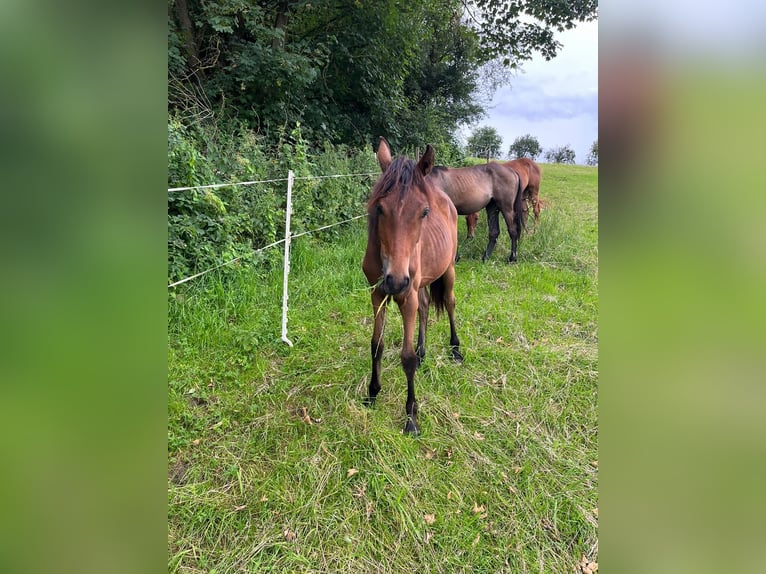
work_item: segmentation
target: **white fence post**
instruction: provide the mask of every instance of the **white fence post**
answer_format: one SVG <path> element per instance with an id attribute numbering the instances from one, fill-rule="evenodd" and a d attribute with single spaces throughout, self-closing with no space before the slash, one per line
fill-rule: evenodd
<path id="1" fill-rule="evenodd" d="M 294 178 L 294 174 L 292 170 L 288 170 L 288 177 L 286 207 L 285 234 L 284 263 L 283 288 L 282 325 L 282 334 L 281 339 L 291 347 L 294 345 L 287 336 L 288 287 L 288 278 L 290 265 L 289 254 L 291 231 L 290 225 L 292 206 L 292 190 Z"/>

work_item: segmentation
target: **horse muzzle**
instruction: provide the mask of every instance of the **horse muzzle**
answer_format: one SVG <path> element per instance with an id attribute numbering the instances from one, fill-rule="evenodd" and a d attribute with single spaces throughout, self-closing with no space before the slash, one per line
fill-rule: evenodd
<path id="1" fill-rule="evenodd" d="M 390 274 L 386 274 L 381 285 L 383 292 L 389 295 L 397 295 L 405 291 L 410 285 L 410 277 L 407 275 L 397 278 Z"/>

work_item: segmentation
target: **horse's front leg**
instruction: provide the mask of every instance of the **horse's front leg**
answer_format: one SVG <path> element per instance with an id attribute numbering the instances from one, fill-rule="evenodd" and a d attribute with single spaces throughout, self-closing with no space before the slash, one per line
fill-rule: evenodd
<path id="1" fill-rule="evenodd" d="M 475 232 L 478 222 L 479 217 L 478 212 L 466 215 L 465 217 L 467 226 L 467 239 L 470 240 L 474 239 Z"/>
<path id="2" fill-rule="evenodd" d="M 535 228 L 536 228 L 540 215 L 541 210 L 541 206 L 539 200 L 539 190 L 537 187 L 533 187 L 530 195 L 533 207 L 534 219 L 534 224 Z"/>
<path id="3" fill-rule="evenodd" d="M 383 338 L 385 323 L 387 298 L 379 288 L 374 288 L 371 295 L 374 318 L 374 327 L 371 342 L 372 373 L 369 385 L 368 396 L 365 400 L 366 406 L 372 406 L 381 387 L 380 382 L 380 365 L 384 347 Z"/>
<path id="4" fill-rule="evenodd" d="M 403 432 L 414 435 L 419 435 L 419 428 L 417 422 L 417 415 L 418 409 L 414 387 L 414 378 L 418 363 L 418 357 L 413 346 L 413 341 L 415 320 L 418 309 L 418 292 L 410 292 L 405 299 L 399 302 L 403 323 L 403 345 L 401 353 L 401 363 L 407 379 L 407 391 L 406 412 L 407 420 Z"/>
<path id="5" fill-rule="evenodd" d="M 453 358 L 457 362 L 463 362 L 463 357 L 459 350 L 460 344 L 455 325 L 455 313 L 456 302 L 454 292 L 455 272 L 454 267 L 450 267 L 443 276 L 446 308 L 448 314 L 450 327 L 450 346 Z"/>
<path id="6" fill-rule="evenodd" d="M 418 366 L 420 366 L 426 354 L 426 336 L 430 301 L 430 297 L 426 288 L 421 288 L 418 292 L 419 301 L 418 302 L 418 337 L 416 349 L 416 354 L 418 358 Z"/>

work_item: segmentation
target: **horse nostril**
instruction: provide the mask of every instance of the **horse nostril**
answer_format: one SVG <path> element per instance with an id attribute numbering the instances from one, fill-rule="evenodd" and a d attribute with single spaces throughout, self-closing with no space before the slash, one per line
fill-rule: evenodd
<path id="1" fill-rule="evenodd" d="M 409 286 L 410 282 L 409 276 L 405 276 L 398 280 L 391 274 L 387 274 L 384 279 L 383 286 L 385 292 L 392 294 L 396 294 L 400 293 L 405 290 Z"/>

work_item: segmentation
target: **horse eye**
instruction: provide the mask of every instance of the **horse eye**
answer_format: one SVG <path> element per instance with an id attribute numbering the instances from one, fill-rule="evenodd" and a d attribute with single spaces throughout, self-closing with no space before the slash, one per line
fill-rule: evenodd
<path id="1" fill-rule="evenodd" d="M 427 216 L 430 211 L 430 208 L 426 207 L 423 212 L 421 217 L 424 218 Z"/>
<path id="2" fill-rule="evenodd" d="M 383 215 L 383 211 L 381 206 L 378 204 L 376 207 L 376 213 L 379 215 Z"/>

